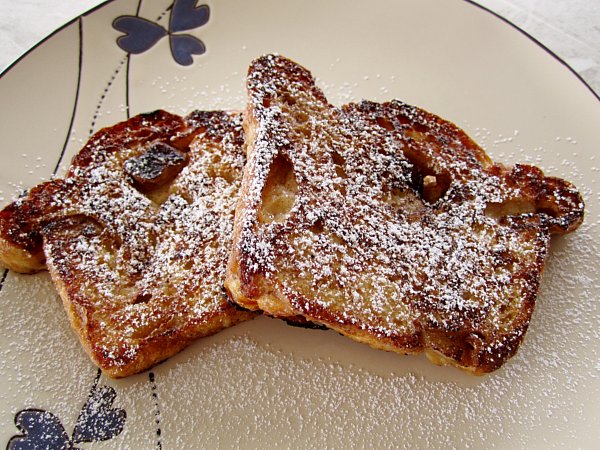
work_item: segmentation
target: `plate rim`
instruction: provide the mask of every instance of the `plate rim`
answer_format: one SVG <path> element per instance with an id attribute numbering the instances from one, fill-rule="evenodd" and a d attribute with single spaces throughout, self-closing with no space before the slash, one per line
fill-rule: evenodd
<path id="1" fill-rule="evenodd" d="M 24 60 L 39 47 L 67 28 L 78 25 L 81 31 L 82 19 L 112 4 L 116 0 L 104 0 L 104 1 L 85 12 L 75 17 L 52 32 L 38 42 L 24 53 L 4 70 L 0 72 L 0 84 L 5 74 L 7 74 L 23 60 Z M 600 101 L 600 97 L 584 79 L 567 63 L 538 40 L 502 16 L 472 0 L 462 0 L 463 4 L 465 2 L 491 14 L 518 31 L 536 44 L 538 48 L 544 50 L 565 67 L 583 83 L 597 100 Z M 2 276 L 0 273 L 0 291 L 5 280 L 9 270 L 7 268 Z M 138 0 L 137 7 L 138 12 L 143 0 Z M 457 0 L 455 6 L 460 7 L 459 1 Z M 154 374 L 150 371 L 149 376 Z M 79 85 L 76 90 L 79 91 Z M 77 99 L 74 103 L 77 104 Z M 70 133 L 70 126 L 69 131 L 68 136 Z"/>

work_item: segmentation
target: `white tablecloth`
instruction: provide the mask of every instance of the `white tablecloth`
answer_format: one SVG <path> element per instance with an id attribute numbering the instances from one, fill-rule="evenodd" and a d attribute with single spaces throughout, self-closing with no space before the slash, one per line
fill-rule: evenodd
<path id="1" fill-rule="evenodd" d="M 596 92 L 600 94 L 600 0 L 571 0 L 567 1 L 547 0 L 477 0 L 478 3 L 496 12 L 529 33 L 569 64 Z M 98 0 L 31 0 L 15 2 L 0 0 L 0 73 L 32 46 L 66 22 L 102 2 Z"/>

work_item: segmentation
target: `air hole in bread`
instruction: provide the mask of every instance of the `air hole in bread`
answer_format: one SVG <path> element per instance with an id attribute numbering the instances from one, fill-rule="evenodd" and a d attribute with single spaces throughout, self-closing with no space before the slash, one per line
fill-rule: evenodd
<path id="1" fill-rule="evenodd" d="M 549 216 L 554 218 L 558 218 L 561 214 L 556 205 L 552 204 L 545 204 L 541 203 L 543 204 L 538 204 L 536 207 L 536 212 L 538 213 L 545 214 Z"/>
<path id="2" fill-rule="evenodd" d="M 287 218 L 294 204 L 298 187 L 292 163 L 286 156 L 279 154 L 275 158 L 271 166 L 262 195 L 262 204 L 258 214 L 258 218 L 261 223 L 284 222 Z"/>
<path id="3" fill-rule="evenodd" d="M 429 131 L 429 127 L 427 125 L 420 123 L 413 123 L 413 125 L 412 126 L 415 131 L 419 133 L 426 133 Z"/>
<path id="4" fill-rule="evenodd" d="M 376 121 L 378 125 L 385 129 L 389 131 L 393 131 L 395 128 L 393 124 L 390 120 L 385 117 L 377 117 Z"/>
<path id="5" fill-rule="evenodd" d="M 444 196 L 449 186 L 449 182 L 443 177 L 431 175 L 427 175 L 423 177 L 423 183 L 422 187 L 421 194 L 424 200 L 429 203 L 434 203 Z"/>
<path id="6" fill-rule="evenodd" d="M 498 219 L 509 216 L 515 216 L 534 213 L 538 211 L 534 203 L 523 199 L 511 199 L 506 201 L 498 203 L 489 203 L 486 207 L 484 214 L 488 217 Z"/>
<path id="7" fill-rule="evenodd" d="M 476 364 L 475 359 L 480 351 L 485 340 L 482 334 L 478 332 L 473 332 L 464 337 L 464 346 L 462 354 L 463 360 L 463 364 Z"/>
<path id="8" fill-rule="evenodd" d="M 322 234 L 324 231 L 324 225 L 322 220 L 320 219 L 319 219 L 308 229 L 314 234 Z"/>
<path id="9" fill-rule="evenodd" d="M 404 115 L 401 114 L 395 117 L 398 123 L 405 125 L 412 125 L 413 123 L 413 121 L 409 118 Z"/>
<path id="10" fill-rule="evenodd" d="M 410 180 L 408 180 L 409 187 L 413 189 L 422 199 L 425 202 L 431 204 L 435 203 L 440 199 L 446 195 L 451 183 L 451 179 L 449 175 L 444 173 L 438 173 L 428 164 L 426 159 L 416 154 L 412 154 L 406 150 L 405 155 L 412 164 L 410 176 Z"/>
<path id="11" fill-rule="evenodd" d="M 337 151 L 333 151 L 331 154 L 333 163 L 334 163 L 336 175 L 341 178 L 344 179 L 348 178 L 347 172 L 346 172 L 345 168 L 346 162 L 344 158 Z"/>
<path id="12" fill-rule="evenodd" d="M 147 303 L 152 299 L 152 295 L 147 293 L 141 293 L 137 295 L 133 302 L 133 304 Z"/>

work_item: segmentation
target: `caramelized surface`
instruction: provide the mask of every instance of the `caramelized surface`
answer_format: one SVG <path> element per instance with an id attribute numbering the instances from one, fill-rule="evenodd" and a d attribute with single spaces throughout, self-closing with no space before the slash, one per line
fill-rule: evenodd
<path id="1" fill-rule="evenodd" d="M 337 108 L 329 104 L 307 70 L 284 57 L 270 55 L 257 59 L 250 67 L 248 79 L 249 106 L 245 123 L 248 158 L 236 220 L 234 247 L 226 285 L 240 305 L 282 317 L 301 316 L 376 347 L 408 354 L 425 351 L 435 363 L 452 364 L 477 374 L 495 370 L 516 352 L 530 321 L 551 233 L 572 232 L 583 219 L 583 200 L 574 187 L 562 180 L 545 176 L 533 166 L 507 167 L 494 163 L 460 128 L 436 116 L 398 101 L 380 104 L 365 101 Z"/>
<path id="2" fill-rule="evenodd" d="M 139 372 L 172 355 L 199 337 L 211 334 L 254 315 L 230 305 L 222 291 L 226 262 L 230 246 L 234 210 L 244 162 L 241 116 L 218 112 L 195 112 L 184 119 L 159 110 L 100 131 L 87 144 L 74 159 L 67 177 L 35 187 L 27 197 L 10 205 L 0 213 L 0 236 L 5 248 L 24 252 L 30 259 L 20 260 L 0 250 L 2 264 L 19 271 L 34 271 L 43 267 L 44 259 L 63 300 L 65 308 L 84 346 L 94 361 L 111 376 L 124 376 Z"/>

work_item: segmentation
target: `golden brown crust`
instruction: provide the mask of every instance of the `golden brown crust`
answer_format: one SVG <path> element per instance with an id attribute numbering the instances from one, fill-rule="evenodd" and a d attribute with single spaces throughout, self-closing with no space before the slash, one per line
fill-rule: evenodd
<path id="1" fill-rule="evenodd" d="M 226 285 L 237 304 L 278 317 L 301 316 L 372 346 L 401 353 L 425 352 L 432 361 L 456 366 L 475 374 L 493 371 L 514 355 L 523 339 L 531 317 L 551 233 L 567 233 L 577 228 L 583 219 L 583 201 L 578 191 L 565 180 L 545 176 L 537 167 L 522 165 L 507 167 L 492 162 L 485 152 L 455 125 L 432 114 L 397 101 L 380 104 L 366 101 L 337 108 L 329 104 L 307 70 L 282 56 L 269 55 L 252 62 L 248 77 L 249 106 L 245 120 L 248 159 L 236 214 L 233 251 L 229 263 Z"/>
<path id="2" fill-rule="evenodd" d="M 60 193 L 64 187 L 61 179 L 44 183 L 31 189 L 27 198 L 20 199 L 10 204 L 0 211 L 0 263 L 11 270 L 23 273 L 33 273 L 45 269 L 45 258 L 42 247 L 43 242 L 41 231 L 47 217 L 53 214 L 56 209 L 52 202 L 52 198 Z"/>
<path id="3" fill-rule="evenodd" d="M 241 115 L 222 112 L 195 112 L 184 118 L 160 111 L 136 117 L 96 133 L 74 159 L 65 179 L 53 181 L 33 188 L 28 196 L 6 207 L 0 214 L 0 262 L 13 270 L 28 272 L 42 269 L 46 263 L 73 327 L 91 358 L 110 377 L 123 377 L 140 372 L 175 354 L 201 336 L 206 336 L 255 316 L 230 304 L 222 288 L 233 223 L 234 208 L 244 161 Z"/>

